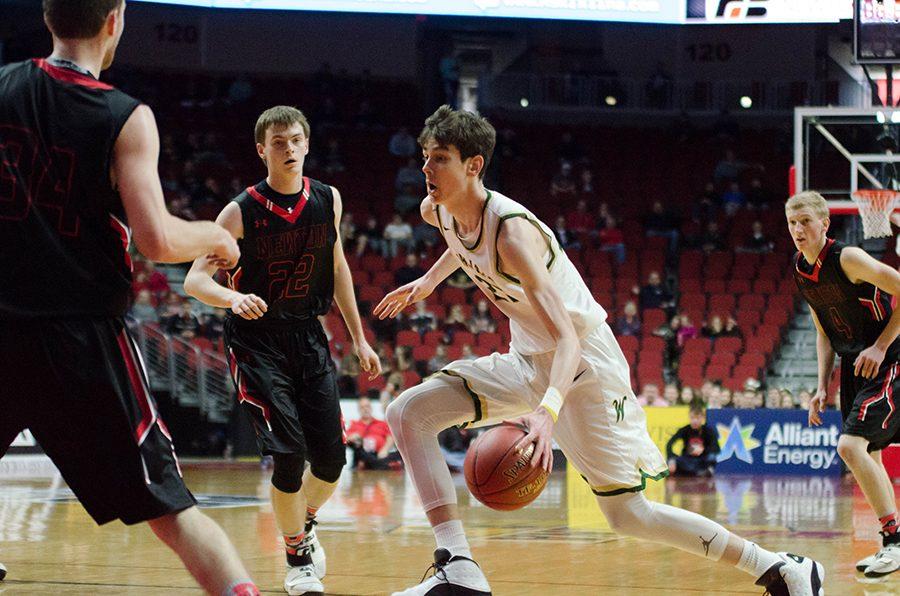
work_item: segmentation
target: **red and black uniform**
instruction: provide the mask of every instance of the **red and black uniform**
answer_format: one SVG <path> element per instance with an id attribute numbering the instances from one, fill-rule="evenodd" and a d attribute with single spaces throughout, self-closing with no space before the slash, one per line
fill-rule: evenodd
<path id="1" fill-rule="evenodd" d="M 225 341 L 239 402 L 252 417 L 260 449 L 265 454 L 295 454 L 308 458 L 313 466 L 344 466 L 346 459 L 338 390 L 327 338 L 317 317 L 330 311 L 334 292 L 334 246 L 337 236 L 334 224 L 334 199 L 331 187 L 305 177 L 302 191 L 295 195 L 283 195 L 273 190 L 265 181 L 247 189 L 233 200 L 240 206 L 244 233 L 240 241 L 241 257 L 236 267 L 229 273 L 229 285 L 236 291 L 261 297 L 269 307 L 264 316 L 255 320 L 246 320 L 230 312 L 225 326 Z"/>
<path id="2" fill-rule="evenodd" d="M 895 396 L 900 390 L 900 339 L 894 341 L 889 348 L 875 378 L 869 379 L 854 375 L 854 363 L 858 354 L 873 344 L 887 325 L 894 308 L 893 297 L 868 282 L 854 284 L 845 274 L 840 263 L 840 254 L 847 245 L 829 238 L 815 262 L 811 266 L 799 252 L 794 257 L 794 277 L 800 292 L 815 312 L 821 326 L 836 353 L 841 357 L 841 407 L 844 420 L 843 433 L 868 438 L 870 451 L 879 450 L 894 442 L 900 442 L 900 412 L 896 411 L 900 404 Z"/>
<path id="3" fill-rule="evenodd" d="M 110 179 L 110 168 L 115 142 L 139 101 L 98 80 L 72 63 L 47 59 L 12 64 L 0 69 L 0 267 L 6 280 L 0 286 L 0 456 L 20 430 L 29 428 L 93 518 L 100 524 L 117 518 L 132 524 L 193 506 L 194 500 L 183 484 L 169 434 L 158 415 L 139 354 L 123 323 L 131 287 L 131 265 L 127 250 L 130 237 L 122 202 Z"/>

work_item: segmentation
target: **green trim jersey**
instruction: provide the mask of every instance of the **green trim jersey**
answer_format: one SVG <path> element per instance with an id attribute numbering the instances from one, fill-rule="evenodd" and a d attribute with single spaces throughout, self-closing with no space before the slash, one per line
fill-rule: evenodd
<path id="1" fill-rule="evenodd" d="M 497 249 L 497 241 L 504 221 L 514 218 L 523 218 L 536 227 L 545 239 L 547 248 L 542 257 L 551 277 L 553 286 L 560 295 L 571 317 L 579 338 L 584 338 L 605 321 L 608 314 L 593 298 L 582 277 L 559 245 L 550 228 L 519 203 L 497 192 L 488 191 L 478 231 L 472 238 L 461 238 L 455 218 L 437 204 L 434 208 L 440 231 L 452 253 L 456 256 L 465 272 L 482 291 L 510 320 L 511 348 L 521 354 L 537 354 L 553 351 L 557 345 L 530 303 L 518 279 L 505 270 Z"/>

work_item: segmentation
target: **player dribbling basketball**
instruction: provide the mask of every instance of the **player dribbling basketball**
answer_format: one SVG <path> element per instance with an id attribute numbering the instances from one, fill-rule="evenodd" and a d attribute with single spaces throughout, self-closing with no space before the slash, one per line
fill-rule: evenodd
<path id="1" fill-rule="evenodd" d="M 772 553 L 735 535 L 717 523 L 694 513 L 647 500 L 641 492 L 648 478 L 659 479 L 667 474 L 667 464 L 647 433 L 645 418 L 630 385 L 629 367 L 606 320 L 606 312 L 595 300 L 548 227 L 520 204 L 484 186 L 482 180 L 494 148 L 495 130 L 483 117 L 443 106 L 427 119 L 419 140 L 423 150 L 428 195 L 421 203 L 421 216 L 441 233 L 449 248 L 424 276 L 388 294 L 374 311 L 380 318 L 395 316 L 410 304 L 424 299 L 460 265 L 491 301 L 509 318 L 512 336 L 509 353 L 450 363 L 441 373 L 408 390 L 390 405 L 386 415 L 436 538 L 435 576 L 399 594 L 405 596 L 446 594 L 483 595 L 492 593 L 487 579 L 473 559 L 457 509 L 455 488 L 438 446 L 437 433 L 450 426 L 464 423 L 487 424 L 525 414 L 515 421 L 531 429 L 519 445 L 535 444 L 534 464 L 552 469 L 552 437 L 589 483 L 612 529 L 622 534 L 664 543 L 709 559 L 726 562 L 750 574 L 773 595 L 820 596 L 824 569 L 816 561 L 795 555 Z"/>

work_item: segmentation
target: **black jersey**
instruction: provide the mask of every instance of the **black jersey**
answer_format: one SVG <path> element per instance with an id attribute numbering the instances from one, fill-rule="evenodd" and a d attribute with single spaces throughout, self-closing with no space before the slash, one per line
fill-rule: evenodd
<path id="1" fill-rule="evenodd" d="M 5 280 L 0 285 L 0 319 L 20 319 L 40 317 L 114 317 L 124 315 L 128 305 L 131 283 L 131 264 L 126 250 L 130 238 L 121 201 L 110 180 L 110 163 L 116 138 L 139 102 L 71 65 L 38 59 L 0 67 L 0 270 Z"/>
<path id="2" fill-rule="evenodd" d="M 840 255 L 846 244 L 828 238 L 814 265 L 810 265 L 799 251 L 794 258 L 794 277 L 800 292 L 815 312 L 820 323 L 834 350 L 842 357 L 854 356 L 874 343 L 887 324 L 893 311 L 892 296 L 885 293 L 875 286 L 866 282 L 855 284 L 845 274 L 840 263 Z M 900 353 L 900 340 L 896 340 L 890 348 L 886 358 L 897 358 Z"/>
<path id="3" fill-rule="evenodd" d="M 229 286 L 242 293 L 257 295 L 267 302 L 268 311 L 261 319 L 248 321 L 229 313 L 236 323 L 271 325 L 287 324 L 326 314 L 332 306 L 334 289 L 334 246 L 337 236 L 334 224 L 334 200 L 331 187 L 304 176 L 302 192 L 295 195 L 283 195 L 274 191 L 265 181 L 248 188 L 235 199 L 241 210 L 244 234 L 240 242 L 241 256 L 236 268 L 229 273 Z"/>

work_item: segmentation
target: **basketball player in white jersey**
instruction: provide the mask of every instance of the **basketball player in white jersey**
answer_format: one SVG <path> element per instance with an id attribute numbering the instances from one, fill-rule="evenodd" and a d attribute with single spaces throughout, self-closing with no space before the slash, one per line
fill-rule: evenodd
<path id="1" fill-rule="evenodd" d="M 387 408 L 387 419 L 436 537 L 434 576 L 398 595 L 490 595 L 490 585 L 472 556 L 457 509 L 455 488 L 436 439 L 440 430 L 464 423 L 484 425 L 514 418 L 530 430 L 518 447 L 535 444 L 532 464 L 552 469 L 552 438 L 589 483 L 611 528 L 621 534 L 664 543 L 706 558 L 729 563 L 746 572 L 773 595 L 821 596 L 824 568 L 809 558 L 767 551 L 701 515 L 647 500 L 642 492 L 648 478 L 656 480 L 667 475 L 667 464 L 647 433 L 644 414 L 630 385 L 629 367 L 606 320 L 607 316 L 555 239 L 550 229 L 519 203 L 485 187 L 482 180 L 495 144 L 495 130 L 483 117 L 443 106 L 427 119 L 419 141 L 423 149 L 428 195 L 421 203 L 421 216 L 442 234 L 449 248 L 424 276 L 388 294 L 374 310 L 379 318 L 394 317 L 410 304 L 424 299 L 460 265 L 496 307 L 510 318 L 511 340 L 509 352 L 450 364 L 439 373 L 405 392 Z"/>

